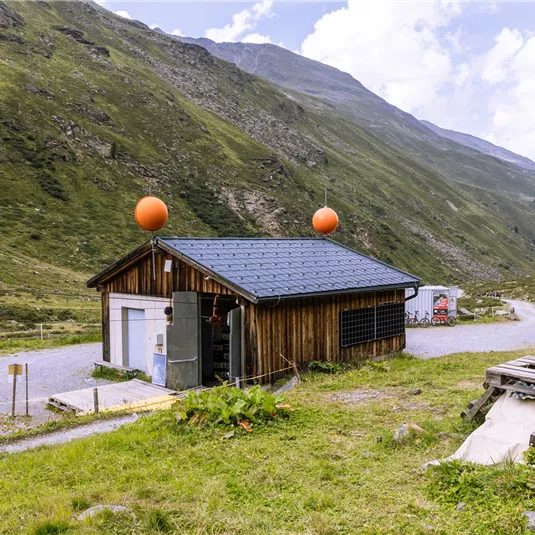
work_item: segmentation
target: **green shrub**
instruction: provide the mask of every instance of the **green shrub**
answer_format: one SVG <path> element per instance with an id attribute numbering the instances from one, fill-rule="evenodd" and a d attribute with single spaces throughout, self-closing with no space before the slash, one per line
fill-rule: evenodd
<path id="1" fill-rule="evenodd" d="M 308 365 L 309 370 L 311 371 L 325 373 L 337 373 L 343 371 L 343 366 L 337 363 L 319 361 L 315 360 L 316 361 L 311 361 Z"/>
<path id="2" fill-rule="evenodd" d="M 284 404 L 282 399 L 262 390 L 259 385 L 249 389 L 240 389 L 223 385 L 204 392 L 190 392 L 184 402 L 184 409 L 179 414 L 180 419 L 187 420 L 191 425 L 195 424 L 199 425 L 208 424 L 227 426 L 241 426 L 247 431 L 252 431 L 252 424 L 264 424 L 280 416 L 287 416 L 293 409 L 290 405 Z"/>
<path id="3" fill-rule="evenodd" d="M 66 202 L 69 200 L 68 194 L 64 189 L 59 181 L 53 176 L 49 172 L 44 172 L 39 175 L 38 180 L 41 187 L 44 191 L 53 197 L 59 200 Z"/>
<path id="4" fill-rule="evenodd" d="M 535 465 L 535 448 L 534 446 L 530 446 L 528 450 L 524 453 L 526 464 L 533 466 Z"/>

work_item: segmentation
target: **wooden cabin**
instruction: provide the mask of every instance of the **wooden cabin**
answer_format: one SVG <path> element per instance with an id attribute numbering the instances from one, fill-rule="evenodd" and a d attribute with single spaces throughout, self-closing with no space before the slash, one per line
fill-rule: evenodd
<path id="1" fill-rule="evenodd" d="M 102 292 L 103 359 L 118 364 L 138 368 L 153 377 L 153 382 L 175 389 L 214 384 L 221 379 L 235 382 L 271 382 L 287 373 L 292 363 L 305 370 L 310 361 L 346 362 L 378 356 L 401 350 L 405 347 L 405 288 L 418 288 L 420 282 L 418 278 L 327 239 L 156 238 L 136 249 L 88 281 L 87 285 Z"/>

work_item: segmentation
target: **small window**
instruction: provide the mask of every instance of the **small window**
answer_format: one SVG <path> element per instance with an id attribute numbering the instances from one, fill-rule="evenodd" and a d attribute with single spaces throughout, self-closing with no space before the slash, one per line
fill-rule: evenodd
<path id="1" fill-rule="evenodd" d="M 342 311 L 340 317 L 341 327 L 340 331 L 341 347 L 347 347 L 371 341 L 402 335 L 405 331 L 404 320 L 405 322 L 405 305 L 402 303 L 388 303 L 377 306 L 358 309 L 346 310 Z"/>

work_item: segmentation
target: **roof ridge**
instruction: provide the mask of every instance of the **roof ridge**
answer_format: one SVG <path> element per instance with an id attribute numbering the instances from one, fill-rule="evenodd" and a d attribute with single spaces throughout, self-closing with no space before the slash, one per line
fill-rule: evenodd
<path id="1" fill-rule="evenodd" d="M 229 240 L 246 241 L 253 241 L 251 240 L 259 241 L 263 240 L 268 241 L 297 241 L 301 240 L 318 241 L 330 241 L 334 243 L 338 243 L 323 237 L 274 237 L 197 237 L 165 236 L 154 236 L 154 238 L 165 240 L 203 240 L 224 241 Z"/>

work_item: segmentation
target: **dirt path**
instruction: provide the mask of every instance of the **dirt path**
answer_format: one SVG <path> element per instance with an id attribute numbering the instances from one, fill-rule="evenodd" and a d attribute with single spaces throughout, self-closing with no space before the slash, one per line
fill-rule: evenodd
<path id="1" fill-rule="evenodd" d="M 49 395 L 85 388 L 109 384 L 109 381 L 91 378 L 93 367 L 91 360 L 101 360 L 101 344 L 83 344 L 53 349 L 25 352 L 0 357 L 0 418 L 11 412 L 12 385 L 7 382 L 7 368 L 9 364 L 29 364 L 29 393 L 31 422 L 20 422 L 23 427 L 39 425 L 58 416 L 46 409 L 46 401 Z M 24 394 L 24 378 L 22 378 L 17 393 L 16 412 L 20 415 L 24 414 L 25 409 Z M 4 430 L 0 420 L 0 434 L 6 434 Z"/>
<path id="2" fill-rule="evenodd" d="M 426 329 L 417 328 L 407 330 L 407 352 L 424 359 L 438 357 L 448 354 L 463 352 L 505 351 L 532 347 L 535 348 L 535 305 L 521 301 L 507 301 L 514 308 L 521 321 L 490 324 L 465 324 L 454 327 L 430 327 Z"/>

